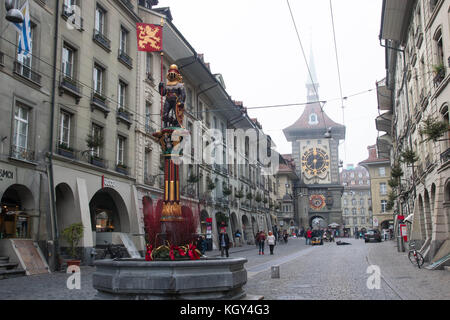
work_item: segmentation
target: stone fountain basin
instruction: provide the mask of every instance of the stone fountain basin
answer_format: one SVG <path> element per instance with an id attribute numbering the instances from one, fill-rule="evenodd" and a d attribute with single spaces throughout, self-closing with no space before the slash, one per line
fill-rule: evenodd
<path id="1" fill-rule="evenodd" d="M 248 261 L 244 258 L 201 258 L 200 260 L 164 261 L 145 261 L 145 259 L 131 259 L 103 260 L 95 261 L 96 270 L 93 275 L 93 287 L 98 290 L 96 299 L 119 300 L 141 299 L 150 300 L 187 300 L 194 299 L 203 300 L 210 299 L 219 300 L 223 299 L 232 300 L 245 298 L 246 294 L 243 288 L 247 281 L 247 272 L 243 265 Z"/>

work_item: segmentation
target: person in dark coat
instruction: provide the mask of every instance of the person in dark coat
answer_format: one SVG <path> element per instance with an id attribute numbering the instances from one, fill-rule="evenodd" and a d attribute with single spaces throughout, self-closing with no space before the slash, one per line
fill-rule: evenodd
<path id="1" fill-rule="evenodd" d="M 222 229 L 219 235 L 219 244 L 221 253 L 221 257 L 225 256 L 224 255 L 224 251 L 226 253 L 226 257 L 229 257 L 229 251 L 228 253 L 230 241 L 229 240 L 228 234 Z"/>

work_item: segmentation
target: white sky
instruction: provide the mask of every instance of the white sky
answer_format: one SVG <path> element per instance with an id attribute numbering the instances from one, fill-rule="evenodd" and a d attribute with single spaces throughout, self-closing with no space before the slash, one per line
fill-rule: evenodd
<path id="1" fill-rule="evenodd" d="M 286 0 L 159 0 L 158 7 L 170 7 L 174 24 L 197 52 L 205 54 L 205 62 L 209 62 L 213 73 L 222 73 L 228 94 L 235 100 L 242 101 L 246 107 L 299 103 L 306 102 L 306 82 L 308 73 Z M 343 93 L 343 97 L 375 88 L 375 82 L 385 77 L 384 49 L 380 46 L 378 38 L 381 19 L 381 0 L 332 0 Z M 342 112 L 333 37 L 330 6 L 329 0 L 289 0 L 300 37 L 309 63 L 311 37 L 321 100 L 331 100 L 324 107 L 325 112 L 336 122 L 343 123 Z M 374 118 L 378 115 L 376 93 L 372 91 L 344 100 L 345 111 L 346 139 L 341 145 L 340 157 L 344 162 L 356 164 L 368 157 L 367 146 L 375 144 L 377 136 Z M 300 116 L 305 106 L 249 110 L 249 116 L 258 118 L 265 133 L 270 135 L 275 142 L 280 153 L 291 153 L 291 145 L 285 138 L 281 130 L 293 124 Z"/>

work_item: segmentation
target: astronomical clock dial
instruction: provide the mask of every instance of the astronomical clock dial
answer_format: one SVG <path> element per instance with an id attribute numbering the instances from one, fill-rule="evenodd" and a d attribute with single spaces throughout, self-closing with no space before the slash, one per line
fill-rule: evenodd
<path id="1" fill-rule="evenodd" d="M 314 210 L 320 210 L 326 205 L 325 196 L 320 194 L 315 194 L 310 196 L 310 208 Z"/>
<path id="2" fill-rule="evenodd" d="M 304 153 L 302 157 L 302 166 L 303 170 L 307 175 L 312 176 L 321 176 L 326 173 L 328 169 L 330 164 L 330 160 L 328 154 L 323 150 L 319 148 L 311 148 Z"/>

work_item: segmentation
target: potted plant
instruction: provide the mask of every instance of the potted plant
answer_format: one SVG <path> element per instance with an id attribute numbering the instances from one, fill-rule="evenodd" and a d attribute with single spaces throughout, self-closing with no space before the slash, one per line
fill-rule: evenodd
<path id="1" fill-rule="evenodd" d="M 208 177 L 207 180 L 207 188 L 210 192 L 211 191 L 214 189 L 215 189 L 216 185 L 215 184 L 211 179 L 211 178 Z"/>
<path id="2" fill-rule="evenodd" d="M 238 199 L 242 199 L 244 196 L 243 192 L 244 191 L 240 190 L 235 194 L 235 197 Z"/>
<path id="3" fill-rule="evenodd" d="M 58 153 L 63 156 L 71 158 L 74 158 L 74 150 L 68 146 L 68 144 L 64 142 L 59 142 L 58 145 Z"/>
<path id="4" fill-rule="evenodd" d="M 80 261 L 77 252 L 77 247 L 79 242 L 83 236 L 84 232 L 84 227 L 82 223 L 74 223 L 69 226 L 63 230 L 62 236 L 64 240 L 68 242 L 70 246 L 69 251 L 70 257 L 71 255 L 71 260 L 67 261 L 68 266 L 73 265 L 80 265 Z"/>
<path id="5" fill-rule="evenodd" d="M 426 135 L 428 137 L 421 142 L 421 143 L 429 141 L 435 141 L 435 142 L 441 137 L 449 130 L 449 124 L 443 121 L 439 121 L 432 116 L 430 115 L 424 120 L 423 121 L 424 125 L 419 129 L 420 134 L 422 135 Z"/>
<path id="6" fill-rule="evenodd" d="M 128 167 L 124 164 L 120 162 L 116 165 L 116 171 L 124 174 L 128 174 Z"/>
<path id="7" fill-rule="evenodd" d="M 410 149 L 406 149 L 405 151 L 401 153 L 401 157 L 400 162 L 403 162 L 409 164 L 413 164 L 419 160 L 419 158 L 414 151 Z"/>
<path id="8" fill-rule="evenodd" d="M 398 178 L 402 176 L 403 176 L 403 171 L 399 165 L 397 164 L 393 166 L 391 170 L 391 176 L 394 178 Z"/>
<path id="9" fill-rule="evenodd" d="M 223 182 L 223 195 L 225 196 L 229 196 L 232 192 L 232 191 L 231 187 L 227 186 L 225 182 Z"/>

